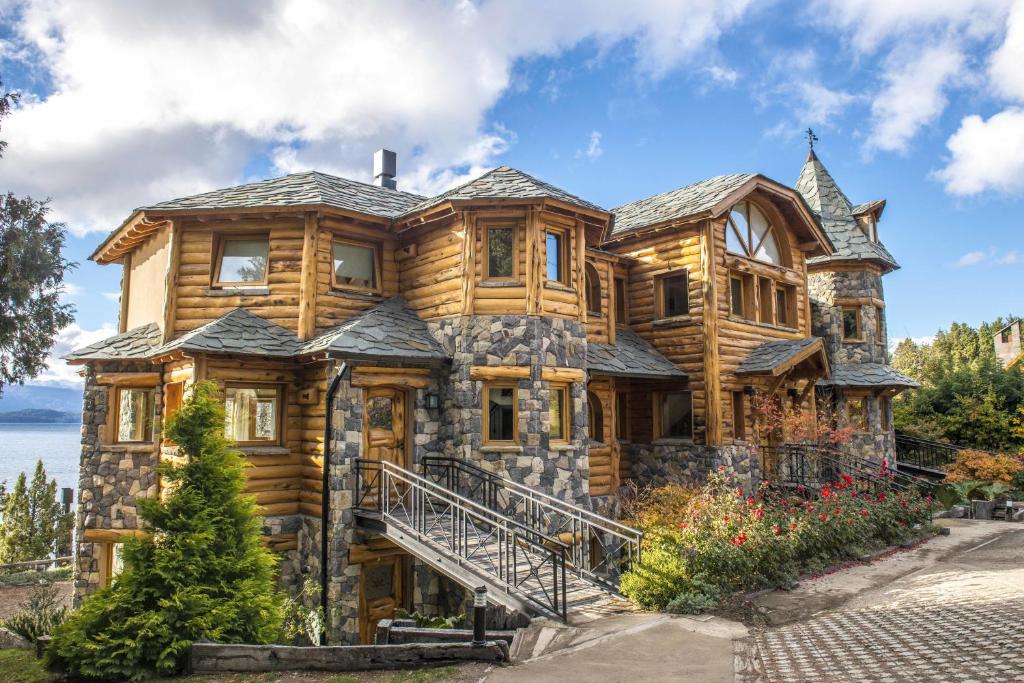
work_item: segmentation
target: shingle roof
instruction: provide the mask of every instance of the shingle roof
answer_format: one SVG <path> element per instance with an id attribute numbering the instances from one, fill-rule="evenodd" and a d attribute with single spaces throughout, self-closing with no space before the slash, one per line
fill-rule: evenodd
<path id="1" fill-rule="evenodd" d="M 498 199 L 510 198 L 517 199 L 551 198 L 597 211 L 606 212 L 603 208 L 570 193 L 509 166 L 501 166 L 486 173 L 477 178 L 417 204 L 407 209 L 405 215 L 412 214 L 451 200 Z"/>
<path id="2" fill-rule="evenodd" d="M 880 242 L 873 242 L 858 225 L 855 217 L 855 208 L 815 154 L 810 151 L 795 186 L 818 217 L 822 227 L 835 248 L 832 256 L 821 256 L 809 258 L 808 263 L 825 263 L 833 261 L 862 260 L 879 262 L 888 270 L 900 268 L 895 259 Z M 855 207 L 859 210 L 869 206 L 873 202 Z"/>
<path id="3" fill-rule="evenodd" d="M 422 196 L 359 182 L 319 172 L 313 171 L 293 174 L 268 180 L 240 185 L 158 203 L 141 209 L 148 211 L 218 209 L 317 205 L 325 205 L 386 218 L 393 218 L 423 200 Z"/>
<path id="4" fill-rule="evenodd" d="M 611 235 L 616 236 L 645 226 L 691 215 L 706 211 L 717 205 L 720 201 L 756 176 L 756 174 L 740 173 L 718 176 L 677 189 L 633 202 L 611 209 L 615 219 Z"/>
<path id="5" fill-rule="evenodd" d="M 893 387 L 916 388 L 921 386 L 918 382 L 887 365 L 879 363 L 851 363 L 833 365 L 831 378 L 818 380 L 817 385 L 822 386 L 880 387 Z"/>
<path id="6" fill-rule="evenodd" d="M 817 337 L 809 337 L 804 339 L 788 340 L 778 340 L 766 342 L 755 348 L 742 361 L 737 369 L 735 374 L 772 374 L 772 371 L 816 345 L 821 347 L 821 339 Z"/>
<path id="7" fill-rule="evenodd" d="M 324 352 L 355 356 L 391 357 L 404 359 L 427 360 L 448 359 L 449 355 L 431 335 L 426 325 L 407 304 L 403 298 L 396 296 L 358 315 L 326 333 L 303 344 L 301 354 Z"/>
<path id="8" fill-rule="evenodd" d="M 587 343 L 587 365 L 589 370 L 603 374 L 628 377 L 660 377 L 676 379 L 683 379 L 688 376 L 678 368 L 635 332 L 628 330 L 616 330 L 616 344 Z"/>
<path id="9" fill-rule="evenodd" d="M 294 333 L 283 327 L 241 308 L 236 309 L 161 346 L 153 355 L 162 355 L 177 350 L 198 351 L 208 353 L 231 353 L 249 355 L 284 357 L 292 356 L 299 351 L 301 344 Z"/>
<path id="10" fill-rule="evenodd" d="M 852 208 L 852 215 L 857 216 L 878 209 L 879 213 L 883 210 L 886 204 L 886 200 L 881 199 L 879 200 L 874 200 L 857 205 Z"/>
<path id="11" fill-rule="evenodd" d="M 161 329 L 154 323 L 150 323 L 108 338 L 85 347 L 73 351 L 63 357 L 66 361 L 107 360 L 119 360 L 144 359 L 149 357 L 154 349 L 159 345 L 161 337 Z"/>

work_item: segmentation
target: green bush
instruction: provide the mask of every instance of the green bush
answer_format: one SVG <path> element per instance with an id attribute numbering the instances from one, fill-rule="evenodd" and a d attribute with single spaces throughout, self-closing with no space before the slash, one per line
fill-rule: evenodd
<path id="1" fill-rule="evenodd" d="M 64 625 L 56 629 L 46 655 L 47 665 L 75 679 L 108 680 L 138 680 L 152 673 L 171 674 L 184 668 L 191 643 L 202 638 L 224 643 L 270 643 L 279 635 L 282 619 L 282 600 L 275 588 L 276 557 L 262 545 L 260 525 L 252 498 L 244 496 L 243 459 L 229 448 L 223 435 L 224 411 L 214 383 L 201 383 L 169 422 L 166 433 L 179 447 L 179 454 L 185 456 L 183 465 L 161 465 L 160 472 L 168 482 L 166 498 L 139 500 L 139 513 L 148 535 L 125 542 L 124 568 L 111 587 L 92 594 Z"/>
<path id="2" fill-rule="evenodd" d="M 399 607 L 395 613 L 395 618 L 413 620 L 417 628 L 446 629 L 454 629 L 466 620 L 466 615 L 462 614 L 447 617 L 437 616 L 429 616 L 421 614 L 417 611 L 409 612 Z"/>
<path id="3" fill-rule="evenodd" d="M 846 476 L 823 489 L 815 501 L 783 497 L 766 487 L 751 495 L 743 495 L 724 474 L 714 473 L 700 493 L 673 517 L 640 511 L 632 518 L 656 522 L 642 528 L 645 532 L 642 561 L 621 577 L 619 590 L 642 608 L 676 611 L 702 611 L 710 608 L 726 593 L 790 584 L 797 575 L 860 557 L 866 551 L 904 541 L 912 535 L 914 527 L 927 522 L 931 500 L 913 492 L 890 490 L 870 494 L 858 491 L 852 478 Z"/>
<path id="4" fill-rule="evenodd" d="M 60 604 L 61 600 L 57 588 L 48 584 L 39 586 L 31 592 L 27 600 L 20 605 L 18 612 L 2 623 L 3 627 L 12 631 L 33 643 L 41 636 L 48 635 L 67 618 L 67 608 Z"/>

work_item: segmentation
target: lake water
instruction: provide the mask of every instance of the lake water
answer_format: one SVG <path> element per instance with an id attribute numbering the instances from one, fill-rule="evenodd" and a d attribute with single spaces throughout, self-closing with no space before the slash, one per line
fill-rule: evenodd
<path id="1" fill-rule="evenodd" d="M 37 460 L 42 459 L 49 479 L 57 479 L 58 486 L 77 489 L 80 452 L 81 424 L 0 424 L 0 481 L 6 481 L 8 492 L 12 488 L 20 472 L 25 471 L 30 481 Z"/>

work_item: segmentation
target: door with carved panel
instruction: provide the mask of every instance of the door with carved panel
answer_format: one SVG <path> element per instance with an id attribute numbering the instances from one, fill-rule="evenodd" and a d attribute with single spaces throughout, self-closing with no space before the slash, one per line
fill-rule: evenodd
<path id="1" fill-rule="evenodd" d="M 373 643 L 377 625 L 380 620 L 394 618 L 396 609 L 402 604 L 402 556 L 395 555 L 365 562 L 361 565 L 360 584 L 360 617 L 359 621 L 361 642 L 368 645 Z"/>
<path id="2" fill-rule="evenodd" d="M 403 389 L 388 387 L 373 387 L 365 389 L 364 418 L 364 426 L 365 442 L 364 457 L 369 460 L 388 461 L 400 467 L 407 468 L 405 443 L 406 437 L 406 395 Z M 364 496 L 364 505 L 376 507 L 376 496 Z"/>

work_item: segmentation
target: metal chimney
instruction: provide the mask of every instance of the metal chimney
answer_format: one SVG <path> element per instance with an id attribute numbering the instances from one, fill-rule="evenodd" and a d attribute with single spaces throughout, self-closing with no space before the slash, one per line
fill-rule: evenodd
<path id="1" fill-rule="evenodd" d="M 373 162 L 374 184 L 389 189 L 397 189 L 397 182 L 394 180 L 397 173 L 397 156 L 395 152 L 385 149 L 380 149 L 374 153 Z"/>

